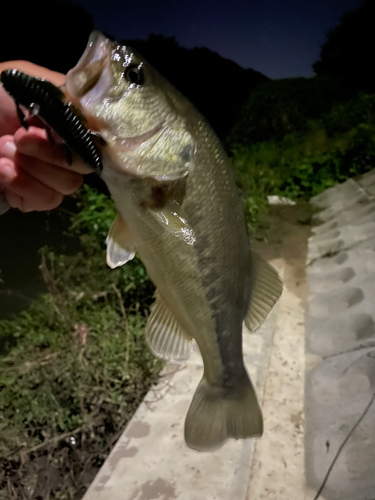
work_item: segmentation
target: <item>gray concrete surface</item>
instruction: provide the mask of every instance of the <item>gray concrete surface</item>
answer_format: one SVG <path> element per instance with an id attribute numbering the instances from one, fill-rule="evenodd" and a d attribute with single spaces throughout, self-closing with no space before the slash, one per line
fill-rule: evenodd
<path id="1" fill-rule="evenodd" d="M 329 256 L 338 252 L 354 246 L 360 244 L 375 235 L 375 218 L 373 217 L 375 205 L 375 177 L 374 173 L 370 172 L 357 181 L 349 179 L 345 182 L 327 190 L 310 201 L 319 212 L 313 217 L 315 221 L 321 224 L 313 230 L 314 236 L 310 239 L 307 260 L 308 264 L 325 256 Z"/>
<path id="2" fill-rule="evenodd" d="M 307 277 L 309 294 L 306 315 L 306 336 L 307 356 L 315 355 L 315 363 L 307 373 L 305 399 L 306 437 L 305 446 L 307 483 L 311 492 L 316 492 L 321 485 L 330 466 L 345 439 L 349 437 L 331 471 L 321 497 L 330 500 L 375 500 L 375 477 L 373 473 L 375 458 L 375 405 L 371 406 L 354 432 L 349 434 L 363 414 L 375 391 L 375 213 L 374 208 L 375 170 L 356 180 L 351 179 L 342 184 L 328 190 L 313 199 L 312 203 L 319 210 L 314 219 L 323 223 L 315 228 L 309 242 Z"/>
<path id="3" fill-rule="evenodd" d="M 254 335 L 244 330 L 244 358 L 255 385 L 265 418 L 265 434 L 261 440 L 230 441 L 221 449 L 213 453 L 198 453 L 187 448 L 183 439 L 184 419 L 194 391 L 202 375 L 202 360 L 197 350 L 185 365 L 167 365 L 159 384 L 149 392 L 85 495 L 84 500 L 149 500 L 153 499 L 208 500 L 301 500 L 304 496 L 304 469 L 303 432 L 304 346 L 303 311 L 300 299 L 286 289 L 279 302 L 264 325 Z M 285 266 L 283 261 L 274 261 L 273 265 L 281 270 Z"/>
<path id="4" fill-rule="evenodd" d="M 278 307 L 278 312 L 272 344 L 271 356 L 267 374 L 262 404 L 265 430 L 263 437 L 255 442 L 255 448 L 250 473 L 247 500 L 302 500 L 305 495 L 304 450 L 304 393 L 305 347 L 304 310 L 299 298 L 285 287 Z"/>
<path id="5" fill-rule="evenodd" d="M 306 465 L 308 482 L 318 489 L 340 446 L 367 406 L 375 389 L 375 350 L 370 348 L 354 351 L 327 359 L 315 367 L 307 376 L 306 395 Z M 375 478 L 374 474 L 375 452 L 374 440 L 375 406 L 373 405 L 360 425 L 348 441 L 333 468 L 324 491 L 324 498 L 338 500 L 373 500 L 375 496 Z"/>
<path id="6" fill-rule="evenodd" d="M 375 315 L 374 304 L 368 297 L 375 297 L 375 237 L 351 248 L 340 252 L 337 255 L 316 260 L 307 271 L 310 297 L 307 307 L 306 321 L 307 333 L 307 344 L 309 352 L 325 357 L 342 352 L 375 344 Z"/>

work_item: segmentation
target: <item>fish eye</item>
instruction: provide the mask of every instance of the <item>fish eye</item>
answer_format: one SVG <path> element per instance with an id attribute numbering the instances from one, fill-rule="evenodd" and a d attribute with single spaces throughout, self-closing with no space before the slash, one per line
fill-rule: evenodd
<path id="1" fill-rule="evenodd" d="M 145 80 L 144 75 L 143 69 L 142 69 L 141 65 L 137 66 L 133 65 L 131 65 L 126 68 L 125 72 L 125 76 L 128 82 L 132 84 L 141 85 L 143 85 Z"/>

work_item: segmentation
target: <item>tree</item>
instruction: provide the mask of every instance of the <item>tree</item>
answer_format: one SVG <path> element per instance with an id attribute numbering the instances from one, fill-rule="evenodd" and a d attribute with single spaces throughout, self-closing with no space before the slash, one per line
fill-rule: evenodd
<path id="1" fill-rule="evenodd" d="M 356 10 L 343 15 L 338 26 L 329 32 L 326 37 L 326 41 L 322 47 L 320 58 L 313 66 L 315 73 L 319 76 L 337 76 L 343 79 L 354 90 L 360 90 L 372 93 L 375 92 L 375 81 L 373 65 L 373 59 L 375 43 L 375 0 L 366 0 L 361 7 Z"/>

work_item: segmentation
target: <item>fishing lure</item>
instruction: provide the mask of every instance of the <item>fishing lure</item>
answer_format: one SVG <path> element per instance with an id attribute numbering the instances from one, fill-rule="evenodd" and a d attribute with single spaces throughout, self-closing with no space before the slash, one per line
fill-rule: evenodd
<path id="1" fill-rule="evenodd" d="M 63 139 L 68 147 L 80 157 L 89 166 L 99 175 L 103 167 L 97 147 L 93 139 L 94 132 L 88 131 L 74 110 L 73 106 L 64 102 L 64 95 L 62 91 L 50 82 L 43 79 L 32 77 L 18 70 L 5 70 L 1 72 L 0 79 L 4 89 L 15 101 L 18 115 L 22 125 L 27 129 L 28 125 L 26 118 L 19 105 L 21 105 L 28 109 L 31 115 L 37 115 Z M 73 160 L 69 156 L 70 151 L 67 156 L 68 162 Z"/>

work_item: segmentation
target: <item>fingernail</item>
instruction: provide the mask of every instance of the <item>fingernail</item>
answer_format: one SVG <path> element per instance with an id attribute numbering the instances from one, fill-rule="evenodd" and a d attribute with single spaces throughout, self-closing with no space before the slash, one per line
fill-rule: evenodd
<path id="1" fill-rule="evenodd" d="M 15 154 L 17 149 L 14 143 L 15 142 L 9 141 L 7 142 L 6 142 L 1 150 L 1 155 L 11 159 L 13 158 Z"/>

